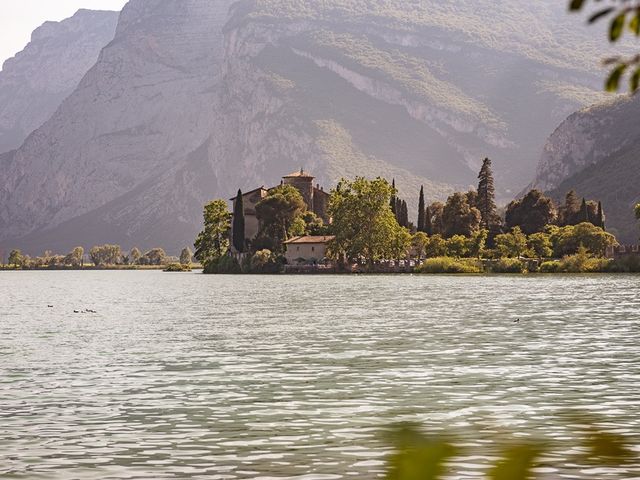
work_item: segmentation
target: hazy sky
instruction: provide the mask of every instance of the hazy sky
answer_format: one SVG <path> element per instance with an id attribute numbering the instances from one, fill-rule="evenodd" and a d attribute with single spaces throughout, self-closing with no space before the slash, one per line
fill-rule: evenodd
<path id="1" fill-rule="evenodd" d="M 0 67 L 5 60 L 24 48 L 28 41 L 33 30 L 48 20 L 60 20 L 70 17 L 80 8 L 112 10 L 120 10 L 128 0 L 0 0 Z"/>

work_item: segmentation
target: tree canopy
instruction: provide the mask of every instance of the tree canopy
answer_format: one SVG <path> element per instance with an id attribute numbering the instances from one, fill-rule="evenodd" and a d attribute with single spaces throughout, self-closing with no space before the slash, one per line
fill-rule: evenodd
<path id="1" fill-rule="evenodd" d="M 332 192 L 329 208 L 329 214 L 333 219 L 332 229 L 336 239 L 330 243 L 330 251 L 335 256 L 345 255 L 350 259 L 363 258 L 369 265 L 378 260 L 396 258 L 398 253 L 409 248 L 411 238 L 407 231 L 399 225 L 391 209 L 391 200 L 395 189 L 385 180 L 379 177 L 372 181 L 358 176 L 354 181 L 341 180 Z"/>
<path id="2" fill-rule="evenodd" d="M 204 266 L 216 261 L 221 257 L 227 253 L 229 246 L 229 240 L 228 236 L 231 225 L 231 215 L 224 200 L 214 200 L 205 205 L 203 216 L 204 218 L 204 228 L 197 237 L 195 244 L 195 256 Z"/>

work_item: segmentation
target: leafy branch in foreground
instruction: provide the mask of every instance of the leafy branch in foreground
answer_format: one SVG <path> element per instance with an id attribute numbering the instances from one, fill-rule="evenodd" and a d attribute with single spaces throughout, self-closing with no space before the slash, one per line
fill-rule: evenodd
<path id="1" fill-rule="evenodd" d="M 453 439 L 442 437 L 432 437 L 422 434 L 416 425 L 408 424 L 399 426 L 390 433 L 389 440 L 395 449 L 387 461 L 386 480 L 437 480 L 446 478 L 451 472 L 448 464 L 457 457 L 466 453 L 454 445 Z M 622 471 L 637 464 L 638 460 L 636 453 L 628 447 L 629 440 L 621 435 L 601 430 L 595 426 L 596 419 L 583 416 L 574 417 L 580 430 L 575 432 L 580 441 L 580 448 L 574 450 L 579 452 L 567 465 L 577 468 L 599 466 L 618 467 Z M 549 465 L 549 458 L 554 458 L 554 450 L 564 449 L 564 446 L 538 441 L 530 441 L 510 444 L 498 444 L 499 456 L 488 469 L 486 478 L 493 480 L 531 480 L 539 478 L 535 470 L 543 464 Z"/>
<path id="2" fill-rule="evenodd" d="M 614 43 L 621 39 L 626 28 L 637 37 L 640 37 L 640 0 L 613 0 L 607 5 L 597 9 L 588 17 L 588 23 L 593 24 L 601 20 L 608 19 L 609 23 L 608 35 L 610 42 Z M 620 88 L 621 81 L 628 73 L 630 91 L 635 93 L 640 88 L 640 54 L 630 57 L 617 56 L 604 59 L 604 65 L 612 67 L 605 83 L 605 89 L 609 92 L 617 92 Z M 570 0 L 569 10 L 574 12 L 581 11 L 589 4 L 589 0 Z M 600 3 L 600 0 L 590 0 L 594 3 Z"/>

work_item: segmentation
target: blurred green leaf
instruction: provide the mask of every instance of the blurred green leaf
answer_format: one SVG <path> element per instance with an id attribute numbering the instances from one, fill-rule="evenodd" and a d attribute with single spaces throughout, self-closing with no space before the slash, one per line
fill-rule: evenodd
<path id="1" fill-rule="evenodd" d="M 447 460 L 455 456 L 458 452 L 456 448 L 444 440 L 427 438 L 421 434 L 413 427 L 405 426 L 396 432 L 394 441 L 396 452 L 390 457 L 386 480 L 437 480 L 443 477 L 446 469 L 445 464 Z"/>
<path id="2" fill-rule="evenodd" d="M 587 454 L 587 459 L 591 462 L 603 465 L 619 465 L 634 458 L 634 452 L 628 448 L 626 440 L 622 436 L 615 434 L 596 430 L 592 430 L 587 439 L 586 445 L 589 450 Z"/>
<path id="3" fill-rule="evenodd" d="M 533 478 L 532 470 L 535 465 L 535 461 L 543 451 L 542 447 L 537 445 L 529 444 L 509 447 L 503 453 L 503 459 L 498 462 L 489 472 L 489 478 L 493 480 L 527 480 Z"/>
<path id="4" fill-rule="evenodd" d="M 640 67 L 638 68 L 637 68 L 633 74 L 630 79 L 630 88 L 631 92 L 636 92 L 640 86 Z"/>
<path id="5" fill-rule="evenodd" d="M 571 0 L 569 8 L 570 11 L 577 11 L 581 10 L 586 2 L 586 0 Z"/>
<path id="6" fill-rule="evenodd" d="M 631 32 L 633 32 L 636 36 L 640 36 L 640 10 L 637 10 L 636 13 L 632 19 L 629 24 L 629 28 Z"/>
<path id="7" fill-rule="evenodd" d="M 622 35 L 626 19 L 626 12 L 621 12 L 623 13 L 618 14 L 615 18 L 611 23 L 609 34 L 609 38 L 611 42 L 617 41 L 620 37 Z"/>
<path id="8" fill-rule="evenodd" d="M 588 21 L 589 23 L 593 23 L 600 19 L 601 18 L 612 13 L 615 9 L 614 7 L 611 7 L 604 9 L 597 12 L 590 17 Z"/>
<path id="9" fill-rule="evenodd" d="M 608 92 L 617 92 L 620 84 L 620 80 L 626 69 L 628 65 L 624 64 L 621 64 L 614 68 L 611 72 L 606 82 L 605 89 Z"/>

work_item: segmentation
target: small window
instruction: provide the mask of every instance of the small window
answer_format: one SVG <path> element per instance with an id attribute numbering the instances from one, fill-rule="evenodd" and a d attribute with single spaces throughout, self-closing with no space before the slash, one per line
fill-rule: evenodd
<path id="1" fill-rule="evenodd" d="M 315 252 L 315 247 L 312 246 L 311 250 L 313 251 L 311 252 Z"/>
<path id="2" fill-rule="evenodd" d="M 300 247 L 298 245 L 296 248 L 297 251 L 300 251 Z"/>

